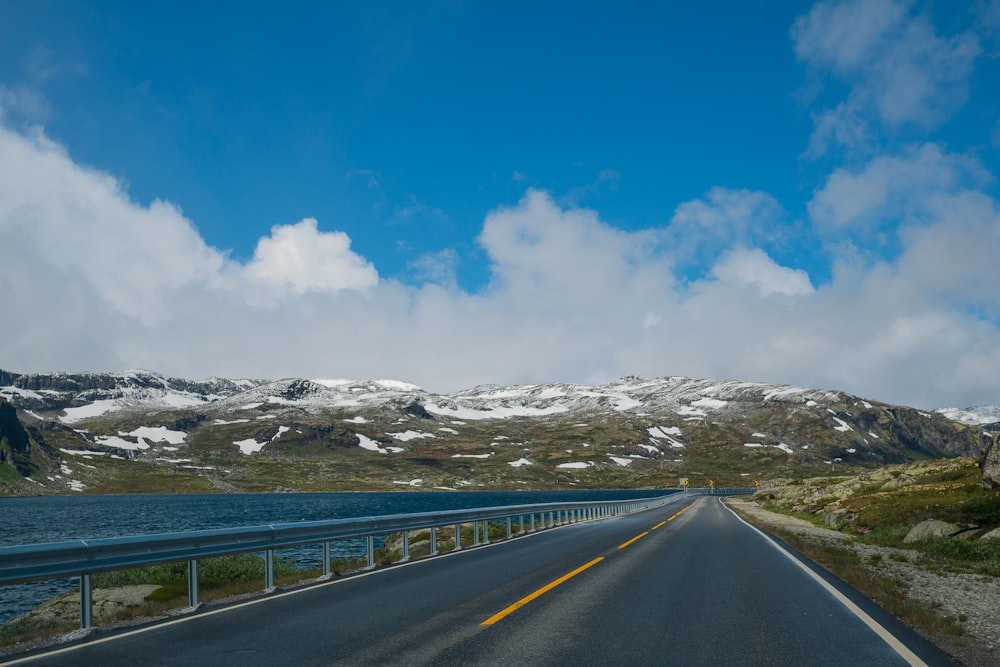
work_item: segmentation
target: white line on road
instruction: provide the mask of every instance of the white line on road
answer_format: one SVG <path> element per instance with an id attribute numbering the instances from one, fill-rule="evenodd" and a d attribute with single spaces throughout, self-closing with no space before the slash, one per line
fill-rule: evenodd
<path id="1" fill-rule="evenodd" d="M 796 565 L 871 629 L 911 666 L 916 667 L 929 667 L 926 663 L 915 654 L 900 640 L 857 605 L 791 553 L 758 528 L 748 522 L 727 505 L 722 504 L 740 521 L 755 531 L 774 548 Z"/>

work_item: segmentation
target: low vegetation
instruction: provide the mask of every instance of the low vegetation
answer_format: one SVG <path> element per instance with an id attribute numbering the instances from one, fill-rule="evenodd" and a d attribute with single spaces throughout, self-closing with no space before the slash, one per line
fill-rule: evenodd
<path id="1" fill-rule="evenodd" d="M 994 619 L 994 603 L 984 605 L 973 600 L 995 600 L 1000 572 L 1000 491 L 984 490 L 977 460 L 965 458 L 898 465 L 850 476 L 782 480 L 753 497 L 760 507 L 837 532 L 824 534 L 814 528 L 797 528 L 793 518 L 765 527 L 912 626 L 923 630 L 947 649 L 973 664 L 995 664 L 991 654 L 1000 635 Z M 938 522 L 945 534 L 925 535 L 916 526 L 927 526 L 930 519 Z M 970 619 L 974 609 L 980 618 Z"/>

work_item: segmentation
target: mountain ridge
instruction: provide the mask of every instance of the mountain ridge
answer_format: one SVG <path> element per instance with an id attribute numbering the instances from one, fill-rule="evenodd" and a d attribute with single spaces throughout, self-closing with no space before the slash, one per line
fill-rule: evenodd
<path id="1" fill-rule="evenodd" d="M 702 484 L 715 477 L 735 485 L 764 477 L 813 474 L 839 466 L 872 467 L 914 459 L 978 455 L 988 431 L 935 413 L 860 398 L 841 391 L 742 381 L 679 377 L 644 378 L 630 375 L 598 386 L 564 382 L 505 386 L 483 385 L 443 395 L 397 380 L 224 379 L 192 381 L 149 372 L 20 374 L 0 370 L 0 393 L 57 456 L 35 461 L 39 471 L 24 484 L 6 473 L 6 493 L 135 490 L 144 490 L 143 475 L 175 480 L 186 490 L 320 490 L 410 488 L 556 488 L 563 485 L 604 486 L 675 486 L 685 477 Z"/>

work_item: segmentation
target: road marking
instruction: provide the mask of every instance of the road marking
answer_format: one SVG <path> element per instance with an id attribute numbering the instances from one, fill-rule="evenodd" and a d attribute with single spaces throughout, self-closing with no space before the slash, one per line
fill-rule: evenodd
<path id="1" fill-rule="evenodd" d="M 6 661 L 0 658 L 0 667 L 10 667 L 30 662 L 42 658 L 68 653 L 83 648 L 110 642 L 124 638 L 145 633 L 250 606 L 266 603 L 273 600 L 350 582 L 354 580 L 374 576 L 400 568 L 416 566 L 437 560 L 455 557 L 461 557 L 485 549 L 501 547 L 515 541 L 549 534 L 549 530 L 516 535 L 510 540 L 502 540 L 459 551 L 442 552 L 435 556 L 417 559 L 402 563 L 396 563 L 390 568 L 381 568 L 357 573 L 312 584 L 305 584 L 291 589 L 268 595 L 264 594 L 246 601 L 217 608 L 200 611 L 176 618 L 154 623 L 118 634 L 100 637 L 80 643 Z M 582 524 L 567 524 L 573 526 Z"/>
<path id="2" fill-rule="evenodd" d="M 621 544 L 616 548 L 622 549 L 630 545 L 638 540 L 643 537 L 644 537 L 650 533 L 646 531 Z"/>
<path id="3" fill-rule="evenodd" d="M 603 557 L 598 557 L 593 560 L 553 581 L 518 601 L 482 622 L 481 625 L 491 625 L 496 623 L 505 617 L 552 589 L 603 560 Z"/>
<path id="4" fill-rule="evenodd" d="M 668 521 L 672 521 L 681 514 L 689 509 L 695 505 L 699 501 L 696 500 L 686 507 L 680 510 L 673 515 L 666 520 Z"/>
<path id="5" fill-rule="evenodd" d="M 747 521 L 724 503 L 722 504 L 740 521 L 755 531 L 773 547 L 791 561 L 864 623 L 910 665 L 914 667 L 928 667 L 928 665 L 888 630 L 842 593 L 810 568 L 803 562 L 776 542 L 769 536 L 761 530 Z"/>
<path id="6" fill-rule="evenodd" d="M 651 530 L 655 530 L 664 525 L 668 522 L 665 521 L 663 521 L 659 523 L 651 528 Z"/>

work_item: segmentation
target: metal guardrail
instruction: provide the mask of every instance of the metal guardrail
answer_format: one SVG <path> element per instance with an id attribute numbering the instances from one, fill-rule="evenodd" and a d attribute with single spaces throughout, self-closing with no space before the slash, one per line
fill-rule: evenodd
<path id="1" fill-rule="evenodd" d="M 157 564 L 188 561 L 188 605 L 193 608 L 199 606 L 198 559 L 211 557 L 263 551 L 265 555 L 265 591 L 274 589 L 274 553 L 275 549 L 315 544 L 323 544 L 323 577 L 331 576 L 330 542 L 353 538 L 367 538 L 367 568 L 374 568 L 374 536 L 403 533 L 403 560 L 409 560 L 409 531 L 430 529 L 430 555 L 437 555 L 436 529 L 445 526 L 455 526 L 455 550 L 462 549 L 460 525 L 472 523 L 474 527 L 474 546 L 489 542 L 489 522 L 506 522 L 507 539 L 512 538 L 514 518 L 519 522 L 518 534 L 537 531 L 536 516 L 542 528 L 615 516 L 660 506 L 679 496 L 700 495 L 733 495 L 725 492 L 749 493 L 755 489 L 687 489 L 653 498 L 614 501 L 557 503 L 507 506 L 279 524 L 27 545 L 0 548 L 0 585 L 77 576 L 80 580 L 81 628 L 92 628 L 92 575 L 106 571 Z M 484 526 L 485 541 L 480 540 L 480 524 Z"/>

